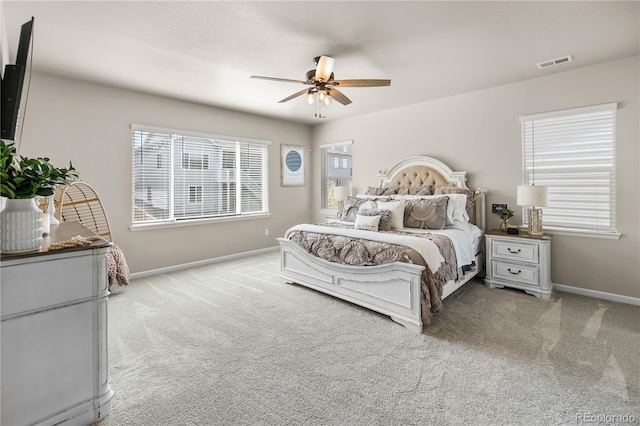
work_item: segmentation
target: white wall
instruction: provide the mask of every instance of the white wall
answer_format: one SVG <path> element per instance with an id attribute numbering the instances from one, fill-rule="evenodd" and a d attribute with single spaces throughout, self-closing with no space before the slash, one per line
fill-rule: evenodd
<path id="1" fill-rule="evenodd" d="M 321 124 L 313 128 L 313 145 L 316 150 L 320 144 L 353 139 L 353 155 L 354 189 L 363 192 L 368 185 L 375 186 L 377 172 L 408 156 L 427 155 L 437 158 L 458 171 L 467 171 L 469 186 L 488 189 L 487 204 L 505 203 L 516 209 L 516 187 L 521 181 L 521 129 L 519 119 L 521 115 L 613 102 L 618 102 L 617 121 L 617 179 L 618 231 L 624 235 L 618 240 L 608 240 L 554 235 L 552 242 L 552 279 L 555 283 L 640 298 L 640 235 L 639 202 L 640 197 L 639 108 L 639 56 L 512 84 L 354 118 Z M 320 213 L 320 174 L 319 159 L 314 157 L 313 219 L 320 222 L 323 217 Z M 488 212 L 488 228 L 497 228 L 499 220 Z M 518 214 L 511 223 L 520 223 L 522 218 Z"/>
<path id="2" fill-rule="evenodd" d="M 132 273 L 258 249 L 277 246 L 275 238 L 281 236 L 293 224 L 310 221 L 310 187 L 280 187 L 280 144 L 311 146 L 310 126 L 211 107 L 43 74 L 35 73 L 32 81 L 20 152 L 28 156 L 48 156 L 56 166 L 61 167 L 72 161 L 82 179 L 94 187 L 104 203 L 111 225 L 115 243 L 123 249 Z M 270 140 L 269 163 L 270 218 L 130 232 L 132 178 L 131 123 L 135 123 L 221 135 Z M 269 236 L 265 236 L 265 229 L 269 229 Z"/>

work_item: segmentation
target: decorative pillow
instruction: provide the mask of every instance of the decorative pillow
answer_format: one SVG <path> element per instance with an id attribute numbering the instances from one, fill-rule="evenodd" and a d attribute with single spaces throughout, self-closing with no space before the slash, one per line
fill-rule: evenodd
<path id="1" fill-rule="evenodd" d="M 476 204 L 475 197 L 475 191 L 470 189 L 454 187 L 439 187 L 435 189 L 434 195 L 445 194 L 464 194 L 467 196 L 466 205 L 466 211 L 470 222 L 475 224 L 476 220 L 475 209 Z"/>
<path id="2" fill-rule="evenodd" d="M 382 188 L 384 189 L 381 195 L 387 196 L 391 195 L 395 195 L 397 192 L 397 190 L 396 189 L 388 188 Z"/>
<path id="3" fill-rule="evenodd" d="M 362 200 L 365 201 L 359 205 L 358 214 L 362 214 L 363 209 L 364 210 L 377 209 L 378 205 L 376 199 L 370 199 L 366 200 Z"/>
<path id="4" fill-rule="evenodd" d="M 380 216 L 380 219 L 378 227 L 379 231 L 392 231 L 391 224 L 391 213 L 389 210 L 371 209 L 363 209 L 361 208 L 358 213 L 359 215 L 368 216 Z"/>
<path id="5" fill-rule="evenodd" d="M 361 204 L 363 204 L 366 200 L 353 197 L 347 197 L 344 202 L 344 208 L 343 213 L 340 219 L 343 221 L 351 222 L 355 222 L 356 215 Z"/>
<path id="6" fill-rule="evenodd" d="M 444 229 L 447 224 L 447 209 L 448 197 L 436 197 L 434 198 L 429 198 L 407 201 L 405 205 L 404 220 L 404 225 L 411 228 L 432 229 Z"/>
<path id="7" fill-rule="evenodd" d="M 371 187 L 369 186 L 365 194 L 368 195 L 382 195 L 385 189 L 386 188 Z"/>
<path id="8" fill-rule="evenodd" d="M 422 187 L 416 188 L 410 188 L 409 190 L 409 194 L 407 195 L 432 195 L 433 193 L 433 186 L 431 185 L 427 185 Z"/>
<path id="9" fill-rule="evenodd" d="M 404 207 L 405 203 L 404 200 L 399 200 L 397 201 L 391 201 L 387 202 L 379 201 L 377 203 L 378 209 L 385 210 L 389 210 L 391 217 L 391 230 L 397 230 L 395 229 L 401 230 L 405 227 L 403 226 L 404 216 Z"/>
<path id="10" fill-rule="evenodd" d="M 366 216 L 357 214 L 355 220 L 354 229 L 357 229 L 373 231 L 378 231 L 379 224 L 381 216 Z"/>

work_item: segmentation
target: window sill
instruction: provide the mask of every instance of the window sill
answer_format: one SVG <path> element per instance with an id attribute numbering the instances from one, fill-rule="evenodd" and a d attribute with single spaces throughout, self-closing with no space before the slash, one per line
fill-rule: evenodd
<path id="1" fill-rule="evenodd" d="M 567 236 L 588 238 L 603 239 L 609 239 L 616 240 L 620 239 L 622 234 L 615 232 L 598 232 L 587 230 L 566 229 L 558 228 L 550 228 L 544 227 L 543 229 L 544 233 L 550 235 Z M 526 227 L 520 228 L 526 230 Z"/>
<path id="2" fill-rule="evenodd" d="M 233 216 L 217 217 L 182 220 L 170 222 L 158 222 L 133 224 L 128 227 L 132 231 L 142 231 L 167 228 L 191 226 L 202 225 L 207 224 L 240 221 L 269 218 L 271 213 L 258 213 L 256 214 L 252 214 Z"/>

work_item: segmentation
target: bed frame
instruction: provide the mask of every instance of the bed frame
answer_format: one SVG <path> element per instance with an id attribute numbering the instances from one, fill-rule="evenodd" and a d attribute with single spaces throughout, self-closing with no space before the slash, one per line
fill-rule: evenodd
<path id="1" fill-rule="evenodd" d="M 295 243 L 287 239 L 278 238 L 281 254 L 281 268 L 280 277 L 283 282 L 302 285 L 386 315 L 415 333 L 421 333 L 423 326 L 421 314 L 421 274 L 425 267 L 420 265 L 398 262 L 380 265 L 361 267 L 332 263 L 312 255 Z M 443 163 L 431 157 L 418 156 L 408 158 L 399 162 L 378 177 L 380 187 L 419 187 L 430 183 L 433 187 L 445 186 L 466 188 L 466 172 L 454 172 Z M 482 250 L 477 256 L 474 269 L 466 273 L 463 280 L 447 282 L 443 288 L 442 300 L 484 270 L 484 253 Z M 476 207 L 476 226 L 485 230 L 485 190 L 475 189 Z M 481 251 L 485 244 L 480 244 Z"/>

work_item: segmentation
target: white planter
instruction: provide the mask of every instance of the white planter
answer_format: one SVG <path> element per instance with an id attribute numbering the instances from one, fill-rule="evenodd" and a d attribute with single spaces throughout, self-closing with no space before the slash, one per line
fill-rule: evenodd
<path id="1" fill-rule="evenodd" d="M 36 198 L 29 199 L 6 199 L 5 207 L 0 213 L 0 251 L 4 253 L 13 253 L 35 251 L 40 249 L 42 242 L 43 227 L 42 220 L 43 213 L 36 204 Z"/>

